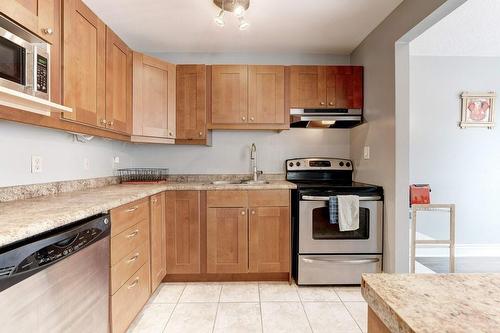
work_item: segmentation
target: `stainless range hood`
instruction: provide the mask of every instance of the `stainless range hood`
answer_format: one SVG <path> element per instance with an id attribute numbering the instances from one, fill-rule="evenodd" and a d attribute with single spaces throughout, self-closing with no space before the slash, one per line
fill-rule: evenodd
<path id="1" fill-rule="evenodd" d="M 359 125 L 363 122 L 362 109 L 290 109 L 290 128 L 352 128 Z"/>

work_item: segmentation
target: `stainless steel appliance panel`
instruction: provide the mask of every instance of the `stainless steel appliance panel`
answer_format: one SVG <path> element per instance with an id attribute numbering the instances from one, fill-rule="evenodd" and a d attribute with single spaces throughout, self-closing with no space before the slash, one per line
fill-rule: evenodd
<path id="1" fill-rule="evenodd" d="M 299 254 L 317 254 L 317 253 L 330 254 L 334 253 L 341 254 L 366 253 L 382 253 L 383 249 L 383 201 L 372 201 L 371 198 L 364 198 L 360 197 L 360 230 L 358 234 L 346 239 L 342 239 L 342 232 L 333 232 L 339 226 L 329 225 L 328 218 L 328 197 L 310 197 L 309 200 L 300 200 L 299 205 Z M 321 223 L 323 230 L 319 232 L 316 227 Z M 331 237 L 326 233 L 331 232 Z M 366 234 L 362 231 L 366 230 Z"/>
<path id="2" fill-rule="evenodd" d="M 56 333 L 76 332 L 83 333 L 104 333 L 109 331 L 109 305 L 109 237 L 106 237 L 65 259 L 16 284 L 0 293 L 0 319 L 1 331 L 21 333 L 47 332 Z"/>
<path id="3" fill-rule="evenodd" d="M 361 282 L 361 273 L 380 273 L 382 270 L 382 255 L 298 255 L 298 279 L 297 283 L 300 285 L 359 285 Z"/>

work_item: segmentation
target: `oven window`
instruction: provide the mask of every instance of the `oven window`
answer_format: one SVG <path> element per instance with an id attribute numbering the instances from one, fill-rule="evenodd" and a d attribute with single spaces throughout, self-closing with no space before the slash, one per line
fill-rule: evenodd
<path id="1" fill-rule="evenodd" d="M 346 239 L 359 239 L 361 240 L 369 238 L 369 232 L 370 218 L 369 209 L 360 207 L 359 216 L 359 229 L 354 231 L 340 232 L 338 224 L 330 224 L 329 219 L 329 209 L 328 206 L 314 209 L 312 219 L 313 239 L 321 240 Z"/>
<path id="2" fill-rule="evenodd" d="M 0 77 L 19 84 L 25 85 L 25 49 L 9 40 L 2 37 L 0 37 Z"/>

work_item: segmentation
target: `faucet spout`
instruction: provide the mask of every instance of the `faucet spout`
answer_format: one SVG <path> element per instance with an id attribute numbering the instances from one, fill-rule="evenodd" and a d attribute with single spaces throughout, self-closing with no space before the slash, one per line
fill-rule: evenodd
<path id="1" fill-rule="evenodd" d="M 258 181 L 258 176 L 263 173 L 262 172 L 257 170 L 257 149 L 255 143 L 252 143 L 252 144 L 250 152 L 250 156 L 252 167 L 253 181 Z"/>

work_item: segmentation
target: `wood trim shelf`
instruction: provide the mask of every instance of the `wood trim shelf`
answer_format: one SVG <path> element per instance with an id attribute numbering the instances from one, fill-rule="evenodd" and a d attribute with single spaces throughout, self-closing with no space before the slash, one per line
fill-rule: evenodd
<path id="1" fill-rule="evenodd" d="M 62 105 L 37 97 L 26 94 L 13 90 L 0 86 L 0 105 L 29 112 L 43 115 L 47 116 L 51 116 L 51 112 L 73 112 L 72 108 Z"/>

